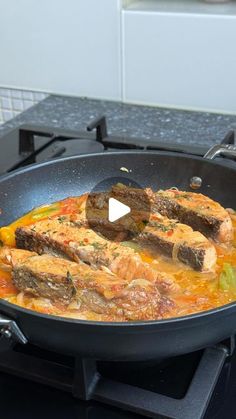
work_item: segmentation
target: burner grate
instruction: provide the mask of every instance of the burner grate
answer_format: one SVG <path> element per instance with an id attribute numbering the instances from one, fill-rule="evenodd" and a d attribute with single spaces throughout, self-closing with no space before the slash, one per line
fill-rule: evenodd
<path id="1" fill-rule="evenodd" d="M 92 121 L 83 132 L 52 128 L 54 127 L 41 127 L 30 124 L 21 126 L 11 131 L 1 139 L 4 141 L 4 152 L 0 156 L 0 174 L 14 170 L 29 164 L 45 162 L 57 158 L 62 158 L 76 155 L 110 151 L 129 150 L 169 151 L 199 156 L 204 156 L 208 151 L 208 146 L 192 145 L 174 142 L 145 140 L 138 138 L 121 137 L 114 135 L 109 135 L 107 127 L 106 117 L 102 115 Z M 220 148 L 226 150 L 229 155 L 228 148 L 235 148 L 235 132 L 230 130 L 220 144 L 214 146 L 217 150 Z M 221 162 L 231 165 L 236 163 L 221 157 Z"/>
<path id="2" fill-rule="evenodd" d="M 9 351 L 1 352 L 0 363 L 0 370 L 5 372 L 59 389 L 73 394 L 73 396 L 81 400 L 92 400 L 97 401 L 148 417 L 155 418 L 178 419 L 201 419 L 204 415 L 225 361 L 227 357 L 233 353 L 234 347 L 234 337 L 222 343 L 198 353 L 199 361 L 185 395 L 181 398 L 167 396 L 134 384 L 132 385 L 113 378 L 111 372 L 102 375 L 102 371 L 112 371 L 113 362 L 97 362 L 91 359 L 72 358 L 35 348 L 29 350 L 30 345 L 24 349 L 16 347 Z M 128 363 L 123 363 L 125 370 L 129 367 Z"/>

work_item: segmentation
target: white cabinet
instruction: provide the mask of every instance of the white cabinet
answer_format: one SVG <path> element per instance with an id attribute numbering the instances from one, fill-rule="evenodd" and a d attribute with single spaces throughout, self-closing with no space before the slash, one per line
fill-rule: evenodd
<path id="1" fill-rule="evenodd" d="M 121 100 L 120 59 L 120 0 L 0 0 L 0 86 L 34 89 L 56 93 L 114 99 Z"/>
<path id="2" fill-rule="evenodd" d="M 179 11 L 166 10 L 165 2 L 159 1 L 161 8 L 156 9 L 154 0 L 148 3 L 152 6 L 149 11 L 143 0 L 137 7 L 128 7 L 123 10 L 123 97 L 126 102 L 133 102 L 196 109 L 203 109 L 221 111 L 236 112 L 236 53 L 235 49 L 236 31 L 236 14 L 226 14 L 199 13 Z"/>
<path id="3" fill-rule="evenodd" d="M 198 0 L 0 0 L 0 86 L 34 90 L 69 95 L 84 96 L 171 107 L 232 112 L 236 112 L 236 46 L 236 0 L 223 5 L 206 4 Z"/>

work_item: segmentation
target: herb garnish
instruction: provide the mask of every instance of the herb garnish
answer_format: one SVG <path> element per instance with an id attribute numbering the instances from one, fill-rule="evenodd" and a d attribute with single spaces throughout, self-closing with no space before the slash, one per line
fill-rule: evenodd
<path id="1" fill-rule="evenodd" d="M 73 281 L 73 278 L 70 272 L 68 270 L 67 273 L 67 278 L 69 281 Z"/>
<path id="2" fill-rule="evenodd" d="M 163 232 L 167 232 L 168 231 L 173 230 L 173 229 L 176 225 L 176 223 L 170 223 L 169 225 L 165 225 L 160 223 L 156 221 L 150 221 L 149 225 L 152 227 L 155 227 Z"/>
<path id="3" fill-rule="evenodd" d="M 120 255 L 119 253 L 115 252 L 114 254 L 113 252 L 113 257 L 116 258 Z"/>
<path id="4" fill-rule="evenodd" d="M 178 193 L 180 194 L 176 194 L 175 199 L 184 198 L 188 200 L 191 200 L 191 196 L 187 193 Z"/>
<path id="5" fill-rule="evenodd" d="M 94 247 L 94 249 L 100 250 L 103 249 L 108 245 L 106 244 L 102 244 L 98 242 L 94 242 L 90 244 Z"/>
<path id="6" fill-rule="evenodd" d="M 67 217 L 65 216 L 59 216 L 58 219 L 59 223 L 61 223 L 67 219 Z"/>

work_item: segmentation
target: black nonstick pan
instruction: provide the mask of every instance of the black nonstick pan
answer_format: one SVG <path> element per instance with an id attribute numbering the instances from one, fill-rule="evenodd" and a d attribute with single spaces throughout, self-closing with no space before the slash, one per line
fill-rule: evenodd
<path id="1" fill-rule="evenodd" d="M 139 152 L 121 152 L 86 155 L 57 160 L 39 165 L 33 165 L 4 176 L 0 178 L 0 226 L 5 225 L 37 206 L 89 191 L 100 182 L 112 178 L 129 178 L 143 187 L 149 186 L 155 190 L 175 186 L 184 190 L 190 190 L 190 179 L 195 176 L 202 178 L 202 185 L 198 191 L 206 194 L 226 207 L 236 208 L 236 169 L 221 165 L 209 160 L 176 153 L 156 152 Z M 76 320 L 41 314 L 0 300 L 0 313 L 4 316 L 0 323 L 4 326 L 2 330 L 7 337 L 10 328 L 13 339 L 20 330 L 29 342 L 47 349 L 91 358 L 109 360 L 141 360 L 168 357 L 196 350 L 217 343 L 236 332 L 236 303 L 205 312 L 189 316 L 158 321 L 118 323 L 107 323 Z M 120 171 L 121 166 L 127 168 L 129 172 Z M 22 341 L 22 335 L 17 338 Z"/>

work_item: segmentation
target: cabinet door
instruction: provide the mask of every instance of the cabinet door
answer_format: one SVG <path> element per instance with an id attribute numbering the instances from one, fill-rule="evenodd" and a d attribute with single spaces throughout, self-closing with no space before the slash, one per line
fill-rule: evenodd
<path id="1" fill-rule="evenodd" d="M 4 0 L 0 0 L 0 85 L 34 89 L 64 94 L 117 99 L 121 99 L 120 66 L 120 25 L 119 0 Z"/>
<path id="2" fill-rule="evenodd" d="M 124 52 L 123 61 L 124 85 L 123 90 L 124 100 L 128 102 L 137 102 L 158 105 L 210 110 L 236 112 L 236 55 L 235 51 L 236 29 L 236 15 L 213 15 L 178 13 L 158 13 L 152 12 L 123 10 L 123 38 Z"/>

